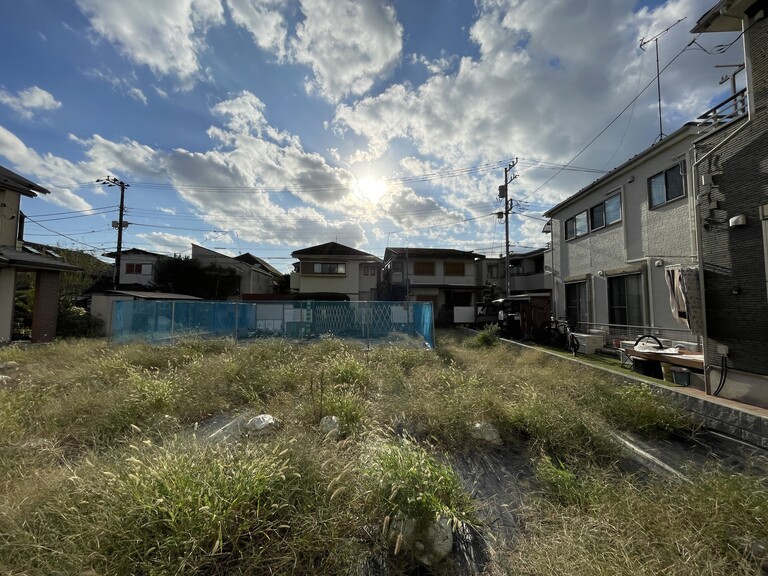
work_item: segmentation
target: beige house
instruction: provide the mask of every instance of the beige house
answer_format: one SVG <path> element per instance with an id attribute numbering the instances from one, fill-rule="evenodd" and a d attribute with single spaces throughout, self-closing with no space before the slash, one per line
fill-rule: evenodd
<path id="1" fill-rule="evenodd" d="M 457 307 L 467 307 L 473 309 L 482 300 L 481 295 L 484 283 L 483 274 L 483 266 L 484 256 L 473 252 L 451 249 L 429 248 L 392 247 L 386 249 L 384 258 L 385 264 L 384 278 L 389 300 L 431 301 L 435 310 L 453 311 Z"/>
<path id="2" fill-rule="evenodd" d="M 35 274 L 35 298 L 33 308 L 32 342 L 52 341 L 55 337 L 58 306 L 60 273 L 64 271 L 76 271 L 80 269 L 42 254 L 29 253 L 22 249 L 23 217 L 21 210 L 21 197 L 33 198 L 40 194 L 49 194 L 48 190 L 5 168 L 0 165 L 0 343 L 8 342 L 12 339 L 14 306 L 16 287 L 16 277 L 18 272 L 30 272 Z"/>
<path id="3" fill-rule="evenodd" d="M 300 261 L 294 264 L 295 271 L 290 274 L 291 292 L 303 294 L 310 293 L 332 293 L 346 295 L 351 301 L 373 301 L 378 299 L 377 287 L 382 267 L 382 260 L 371 254 L 333 242 L 323 244 L 295 251 L 290 255 Z"/>

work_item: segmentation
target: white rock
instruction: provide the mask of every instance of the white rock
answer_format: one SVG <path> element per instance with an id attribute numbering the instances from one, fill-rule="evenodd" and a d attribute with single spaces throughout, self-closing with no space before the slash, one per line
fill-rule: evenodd
<path id="1" fill-rule="evenodd" d="M 5 384 L 10 384 L 11 380 L 12 380 L 10 376 L 4 375 L 0 375 L 0 385 Z"/>
<path id="2" fill-rule="evenodd" d="M 246 425 L 246 429 L 257 434 L 266 434 L 274 430 L 277 426 L 277 422 L 274 417 L 268 414 L 261 414 L 250 419 Z"/>
<path id="3" fill-rule="evenodd" d="M 498 431 L 492 424 L 485 422 L 479 422 L 474 424 L 470 435 L 475 439 L 495 445 L 500 445 L 502 442 Z"/>
<path id="4" fill-rule="evenodd" d="M 396 521 L 393 528 L 399 528 L 403 536 L 403 544 L 413 555 L 416 559 L 428 566 L 439 563 L 451 553 L 453 545 L 453 534 L 450 520 L 442 517 L 429 524 L 427 529 L 416 532 L 417 524 L 416 520 L 409 518 L 401 522 Z"/>
<path id="5" fill-rule="evenodd" d="M 340 425 L 338 417 L 334 416 L 326 416 L 321 419 L 320 424 L 320 428 L 323 433 L 326 434 L 333 432 L 338 433 Z"/>

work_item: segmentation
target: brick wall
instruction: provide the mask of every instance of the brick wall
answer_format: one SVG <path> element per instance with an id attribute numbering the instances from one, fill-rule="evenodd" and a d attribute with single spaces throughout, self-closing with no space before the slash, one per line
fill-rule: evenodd
<path id="1" fill-rule="evenodd" d="M 738 121 L 697 143 L 698 155 L 703 155 L 735 131 L 740 132 L 699 165 L 699 174 L 713 174 L 714 182 L 708 191 L 699 181 L 697 191 L 703 195 L 699 210 L 702 221 L 702 256 L 707 314 L 708 352 L 707 364 L 718 365 L 721 359 L 716 346 L 723 343 L 729 347 L 729 367 L 768 376 L 768 296 L 766 292 L 765 256 L 763 250 L 763 237 L 758 206 L 768 203 L 768 53 L 768 21 L 764 18 L 750 29 L 748 43 L 752 65 L 753 96 L 750 100 L 752 117 L 747 125 L 744 120 Z M 747 225 L 729 228 L 728 219 L 741 214 L 746 217 Z"/>
<path id="2" fill-rule="evenodd" d="M 32 342 L 50 342 L 55 338 L 56 330 L 60 278 L 58 272 L 41 271 L 36 274 L 35 295 L 35 301 L 33 307 Z"/>

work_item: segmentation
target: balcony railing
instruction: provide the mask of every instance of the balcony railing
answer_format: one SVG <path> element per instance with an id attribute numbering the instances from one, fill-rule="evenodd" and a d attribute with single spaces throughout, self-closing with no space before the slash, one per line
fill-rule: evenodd
<path id="1" fill-rule="evenodd" d="M 745 115 L 748 110 L 748 105 L 746 87 L 718 104 L 697 118 L 698 123 L 702 129 L 701 132 L 707 132 L 712 131 L 733 121 Z"/>

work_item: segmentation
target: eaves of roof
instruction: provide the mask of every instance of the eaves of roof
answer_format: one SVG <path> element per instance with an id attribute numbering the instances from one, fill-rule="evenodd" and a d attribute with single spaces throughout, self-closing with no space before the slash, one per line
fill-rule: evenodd
<path id="1" fill-rule="evenodd" d="M 307 256 L 312 257 L 335 256 L 358 257 L 372 258 L 380 262 L 381 259 L 371 254 L 334 242 L 327 243 L 295 251 L 291 253 L 292 257 L 300 259 Z"/>
<path id="2" fill-rule="evenodd" d="M 36 197 L 36 193 L 49 194 L 49 190 L 27 179 L 0 165 L 0 188 L 12 191 L 28 197 Z"/>
<path id="3" fill-rule="evenodd" d="M 639 153 L 601 177 L 546 211 L 543 215 L 548 218 L 552 218 L 555 213 L 620 175 L 627 172 L 651 158 L 661 153 L 666 149 L 690 136 L 692 143 L 696 133 L 697 124 L 693 122 L 688 122 L 670 135 Z"/>
<path id="4" fill-rule="evenodd" d="M 82 268 L 61 261 L 47 256 L 20 251 L 9 247 L 0 247 L 0 267 L 13 267 L 21 270 L 32 271 L 46 270 L 49 271 L 73 272 L 82 270 Z"/>
<path id="5" fill-rule="evenodd" d="M 384 259 L 387 261 L 394 257 L 429 258 L 452 259 L 461 259 L 466 260 L 485 259 L 484 255 L 468 251 L 463 251 L 454 249 L 432 248 L 391 247 L 385 250 L 385 255 Z"/>

